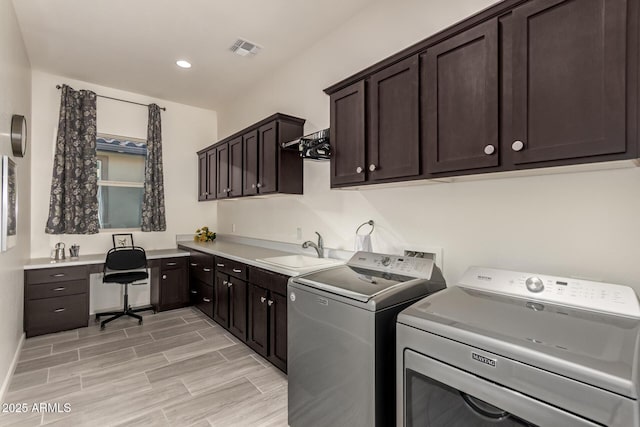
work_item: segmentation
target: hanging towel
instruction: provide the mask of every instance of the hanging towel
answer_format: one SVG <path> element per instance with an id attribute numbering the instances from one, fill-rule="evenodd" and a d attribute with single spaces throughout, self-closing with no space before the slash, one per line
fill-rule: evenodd
<path id="1" fill-rule="evenodd" d="M 356 234 L 355 239 L 355 248 L 354 248 L 356 252 L 359 251 L 372 252 L 372 249 L 371 234 L 361 235 Z"/>

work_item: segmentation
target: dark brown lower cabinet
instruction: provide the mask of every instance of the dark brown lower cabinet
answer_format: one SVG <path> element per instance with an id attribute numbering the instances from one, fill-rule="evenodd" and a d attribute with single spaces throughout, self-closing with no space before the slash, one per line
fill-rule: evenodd
<path id="1" fill-rule="evenodd" d="M 229 276 L 222 273 L 216 272 L 215 276 L 214 293 L 214 304 L 213 319 L 227 329 L 229 325 Z"/>
<path id="2" fill-rule="evenodd" d="M 87 326 L 89 315 L 89 276 L 86 265 L 75 267 L 62 267 L 25 271 L 24 328 L 27 337 L 39 335 Z"/>
<path id="3" fill-rule="evenodd" d="M 175 309 L 187 306 L 190 302 L 189 291 L 189 285 L 187 263 L 187 259 L 182 257 L 162 259 L 161 263 L 158 288 L 159 290 L 157 297 L 152 289 L 151 301 L 156 307 L 157 311 L 162 311 Z"/>
<path id="4" fill-rule="evenodd" d="M 285 373 L 287 369 L 287 308 L 286 285 L 289 277 L 255 268 L 251 268 L 250 275 L 248 306 L 248 327 L 247 344 L 258 353 L 267 359 Z"/>
<path id="5" fill-rule="evenodd" d="M 210 286 L 203 282 L 197 281 L 193 287 L 191 288 L 192 296 L 191 300 L 196 307 L 210 318 L 213 318 L 214 314 L 214 303 L 213 305 L 214 298 L 213 293 L 214 295 L 213 287 Z"/>

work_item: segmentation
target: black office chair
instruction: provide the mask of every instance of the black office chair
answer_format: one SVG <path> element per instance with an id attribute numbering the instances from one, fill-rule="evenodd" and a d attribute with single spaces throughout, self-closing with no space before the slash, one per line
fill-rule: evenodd
<path id="1" fill-rule="evenodd" d="M 156 309 L 152 306 L 148 306 L 132 309 L 128 303 L 128 285 L 136 281 L 148 279 L 146 252 L 140 247 L 125 247 L 123 248 L 112 248 L 107 254 L 103 271 L 104 275 L 103 279 L 103 283 L 118 283 L 124 285 L 124 305 L 122 311 L 96 313 L 95 318 L 96 322 L 103 316 L 114 316 L 101 322 L 101 329 L 104 329 L 106 324 L 123 316 L 129 316 L 138 319 L 140 325 L 143 323 L 143 317 L 134 313 Z"/>

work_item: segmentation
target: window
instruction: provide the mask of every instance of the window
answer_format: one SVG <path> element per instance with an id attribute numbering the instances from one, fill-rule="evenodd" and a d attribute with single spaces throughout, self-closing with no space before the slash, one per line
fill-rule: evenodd
<path id="1" fill-rule="evenodd" d="M 133 138 L 98 134 L 97 139 L 97 163 L 98 185 L 99 220 L 101 229 L 125 229 L 141 227 L 141 209 L 143 194 L 145 162 L 146 154 L 146 141 Z"/>

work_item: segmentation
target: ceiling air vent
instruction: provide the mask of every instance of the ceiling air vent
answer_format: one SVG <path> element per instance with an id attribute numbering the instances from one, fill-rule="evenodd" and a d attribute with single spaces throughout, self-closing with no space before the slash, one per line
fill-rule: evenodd
<path id="1" fill-rule="evenodd" d="M 239 38 L 230 49 L 231 51 L 240 56 L 251 56 L 257 54 L 262 48 L 254 43 Z"/>

